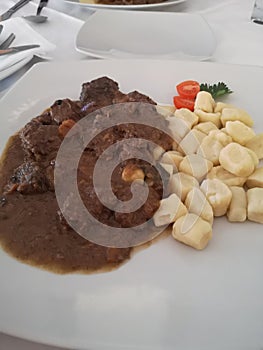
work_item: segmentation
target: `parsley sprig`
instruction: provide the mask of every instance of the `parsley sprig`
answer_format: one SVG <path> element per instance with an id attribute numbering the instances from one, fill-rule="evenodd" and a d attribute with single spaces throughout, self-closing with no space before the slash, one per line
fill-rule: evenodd
<path id="1" fill-rule="evenodd" d="M 220 83 L 209 85 L 211 84 L 204 83 L 200 84 L 200 90 L 210 92 L 214 99 L 215 98 L 220 97 L 224 95 L 232 93 L 233 91 L 230 90 L 224 82 L 218 82 Z"/>

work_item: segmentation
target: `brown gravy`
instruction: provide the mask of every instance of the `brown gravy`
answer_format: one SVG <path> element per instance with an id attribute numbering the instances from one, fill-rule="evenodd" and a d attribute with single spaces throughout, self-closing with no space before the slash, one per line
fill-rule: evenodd
<path id="1" fill-rule="evenodd" d="M 87 115 L 87 113 L 112 104 L 127 102 L 143 102 L 151 106 L 155 104 L 150 98 L 136 91 L 124 95 L 119 89 L 117 83 L 106 77 L 102 77 L 88 83 L 83 84 L 79 101 L 58 100 L 47 110 L 39 116 L 31 120 L 19 133 L 11 137 L 2 156 L 0 167 L 0 244 L 6 252 L 23 262 L 58 273 L 68 273 L 77 272 L 86 273 L 102 271 L 108 271 L 119 266 L 130 258 L 133 251 L 150 246 L 150 242 L 138 248 L 115 248 L 105 247 L 91 242 L 83 238 L 68 225 L 60 212 L 54 190 L 54 178 L 53 174 L 56 155 L 62 141 L 61 130 L 65 132 L 68 127 Z M 140 160 L 130 160 L 121 164 L 114 173 L 112 179 L 112 188 L 117 197 L 124 201 L 130 198 L 130 184 L 121 179 L 121 175 L 124 168 L 130 164 L 138 166 L 145 172 L 145 180 L 149 188 L 149 195 L 145 204 L 135 212 L 123 215 L 110 210 L 102 205 L 94 194 L 94 190 L 90 181 L 92 170 L 91 166 L 102 149 L 109 146 L 121 138 L 138 137 L 142 136 L 160 145 L 165 149 L 170 149 L 173 141 L 158 129 L 136 127 L 136 122 L 128 127 L 123 124 L 115 127 L 93 140 L 85 150 L 85 156 L 86 162 L 80 162 L 78 178 L 79 191 L 86 206 L 99 221 L 104 220 L 109 226 L 125 228 L 147 222 L 158 208 L 163 189 L 161 180 L 154 167 L 147 163 L 141 164 Z M 156 112 L 155 108 L 143 110 L 138 109 L 139 117 L 144 117 L 146 113 L 150 113 L 151 117 L 164 124 L 164 119 Z M 125 113 L 134 113 L 137 109 L 128 104 Z M 82 220 L 89 230 L 93 229 L 88 221 Z M 120 159 L 121 152 L 117 153 L 112 156 Z M 76 209 L 72 215 L 78 217 Z M 119 113 L 124 113 L 120 107 Z M 81 184 L 85 185 L 82 189 Z"/>
<path id="2" fill-rule="evenodd" d="M 24 196 L 17 193 L 8 196 L 8 206 L 0 204 L 0 245 L 8 254 L 22 262 L 47 270 L 60 274 L 73 273 L 83 273 L 87 274 L 97 272 L 107 272 L 117 268 L 132 257 L 136 253 L 151 246 L 154 243 L 170 235 L 170 228 L 166 229 L 162 234 L 150 241 L 136 247 L 124 249 L 109 249 L 93 244 L 82 238 L 72 230 L 67 233 L 62 234 L 57 228 L 57 222 L 53 215 L 54 209 L 58 208 L 54 192 L 49 192 L 44 194 L 34 195 L 35 197 Z M 0 160 L 0 193 L 2 193 L 3 188 L 13 171 L 20 163 L 24 156 L 19 135 L 19 133 L 10 138 Z M 109 262 L 110 252 L 116 256 L 117 252 L 121 253 L 119 262 Z M 105 251 L 103 255 L 95 254 L 99 252 Z M 13 217 L 13 209 L 17 213 Z M 42 216 L 37 215 L 41 212 Z M 105 250 L 109 250 L 107 254 Z"/>
<path id="3" fill-rule="evenodd" d="M 91 243 L 80 236 L 71 229 L 63 230 L 58 223 L 54 212 L 58 211 L 58 207 L 54 192 L 49 192 L 27 196 L 15 192 L 8 195 L 6 204 L 2 203 L 0 207 L 0 243 L 3 249 L 9 254 L 23 262 L 58 273 L 81 272 L 108 271 L 119 266 L 121 263 L 130 258 L 131 248 L 124 249 L 108 248 Z M 12 174 L 14 169 L 23 161 L 23 152 L 18 134 L 11 137 L 2 156 L 0 168 L 0 192 L 2 193 L 4 185 Z"/>

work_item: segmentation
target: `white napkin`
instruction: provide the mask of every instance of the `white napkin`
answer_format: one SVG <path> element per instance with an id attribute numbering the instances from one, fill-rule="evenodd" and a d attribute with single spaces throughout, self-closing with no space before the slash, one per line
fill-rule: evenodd
<path id="1" fill-rule="evenodd" d="M 237 0 L 227 1 L 226 2 L 200 12 L 207 21 L 217 37 L 217 47 L 213 56 L 213 60 L 218 62 L 235 64 L 256 65 L 263 66 L 263 25 L 259 25 L 251 22 L 251 17 L 254 1 L 255 0 Z"/>
<path id="2" fill-rule="evenodd" d="M 8 20 L 1 22 L 1 25 L 3 25 L 3 30 L 0 36 L 0 43 L 4 41 L 8 36 L 9 34 L 13 33 L 17 36 L 11 46 L 23 45 L 32 44 L 39 44 L 41 47 L 24 51 L 14 54 L 10 55 L 0 56 L 0 72 L 4 70 L 22 60 L 26 59 L 27 57 L 31 57 L 31 58 L 35 55 L 47 59 L 49 58 L 48 53 L 57 47 L 44 38 L 38 33 L 29 26 L 24 19 L 16 17 L 17 18 L 11 18 Z"/>

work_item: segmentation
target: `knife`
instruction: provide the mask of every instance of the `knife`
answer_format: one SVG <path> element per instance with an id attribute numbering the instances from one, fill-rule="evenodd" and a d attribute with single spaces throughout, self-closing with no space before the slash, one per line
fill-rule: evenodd
<path id="1" fill-rule="evenodd" d="M 0 16 L 0 21 L 3 21 L 8 19 L 17 11 L 22 7 L 27 4 L 27 3 L 31 1 L 32 0 L 21 0 L 19 1 L 13 6 L 11 8 L 1 15 Z"/>
<path id="2" fill-rule="evenodd" d="M 13 54 L 17 53 L 18 52 L 27 50 L 40 47 L 40 45 L 34 44 L 30 45 L 26 45 L 11 47 L 7 49 L 0 50 L 0 56 L 4 55 Z"/>
<path id="3" fill-rule="evenodd" d="M 7 40 L 5 40 L 0 44 L 0 48 L 1 50 L 9 48 L 9 47 L 15 39 L 15 37 L 14 33 L 12 33 L 5 39 Z"/>

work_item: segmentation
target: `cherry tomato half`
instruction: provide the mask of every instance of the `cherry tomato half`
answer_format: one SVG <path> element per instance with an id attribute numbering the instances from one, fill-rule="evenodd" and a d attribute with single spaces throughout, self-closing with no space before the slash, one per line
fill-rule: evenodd
<path id="1" fill-rule="evenodd" d="M 187 80 L 177 85 L 176 88 L 178 92 L 179 95 L 184 98 L 191 99 L 195 99 L 195 98 L 197 94 L 200 90 L 200 86 L 198 82 L 196 81 L 191 80 Z"/>
<path id="2" fill-rule="evenodd" d="M 186 99 L 180 96 L 174 96 L 173 99 L 174 104 L 176 108 L 180 109 L 181 108 L 186 108 L 192 111 L 194 110 L 194 104 L 195 104 L 194 100 Z"/>

